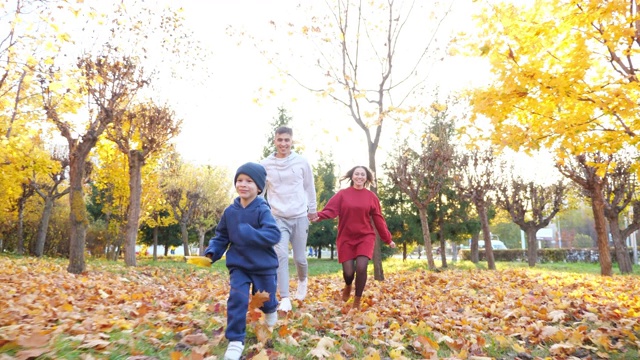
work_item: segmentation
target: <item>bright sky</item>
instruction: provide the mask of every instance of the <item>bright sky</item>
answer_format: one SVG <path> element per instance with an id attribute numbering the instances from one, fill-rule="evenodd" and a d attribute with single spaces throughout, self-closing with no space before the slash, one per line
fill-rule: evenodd
<path id="1" fill-rule="evenodd" d="M 211 79 L 206 85 L 190 84 L 176 88 L 175 99 L 180 105 L 184 120 L 182 133 L 177 140 L 178 149 L 185 159 L 199 163 L 228 166 L 233 170 L 243 162 L 259 160 L 278 107 L 285 107 L 293 120 L 294 140 L 305 147 L 304 153 L 314 164 L 318 151 L 332 151 L 339 172 L 343 173 L 356 164 L 368 164 L 364 133 L 355 123 L 343 106 L 334 103 L 328 99 L 320 99 L 291 81 L 284 83 L 273 66 L 247 41 L 238 46 L 240 38 L 229 36 L 225 30 L 229 24 L 238 29 L 259 36 L 272 19 L 280 25 L 292 20 L 297 23 L 295 7 L 298 1 L 288 0 L 269 1 L 259 0 L 227 1 L 214 1 L 186 0 L 183 5 L 188 22 L 204 45 L 211 48 L 213 53 L 208 65 L 211 69 Z M 445 87 L 459 82 L 463 83 L 479 71 L 463 64 L 457 60 L 449 60 L 450 66 L 443 71 L 433 71 L 440 76 L 440 84 Z M 383 136 L 378 153 L 378 166 L 382 165 L 385 151 L 394 145 L 394 125 L 388 121 L 383 129 Z M 276 95 L 268 99 L 262 97 L 260 106 L 253 100 L 261 96 L 259 89 L 276 89 Z M 457 0 L 458 11 L 471 1 Z M 318 2 L 316 6 L 326 9 L 325 2 Z"/>

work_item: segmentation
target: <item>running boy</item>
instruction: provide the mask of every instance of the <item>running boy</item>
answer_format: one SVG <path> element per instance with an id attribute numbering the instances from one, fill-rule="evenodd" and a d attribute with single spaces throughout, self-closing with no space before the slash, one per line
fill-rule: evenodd
<path id="1" fill-rule="evenodd" d="M 246 319 L 249 302 L 249 290 L 253 294 L 262 291 L 269 293 L 269 300 L 260 308 L 264 313 L 268 326 L 274 326 L 277 319 L 277 299 L 276 301 L 278 259 L 273 246 L 280 241 L 280 232 L 267 202 L 261 197 L 256 196 L 265 188 L 266 172 L 262 165 L 255 163 L 246 163 L 238 168 L 234 178 L 235 187 L 239 196 L 225 210 L 216 229 L 216 234 L 205 251 L 205 256 L 210 257 L 215 263 L 226 251 L 226 263 L 230 276 L 230 292 L 227 304 L 227 326 L 225 334 L 229 342 L 224 358 L 226 360 L 239 360 L 243 352 L 246 332 Z"/>

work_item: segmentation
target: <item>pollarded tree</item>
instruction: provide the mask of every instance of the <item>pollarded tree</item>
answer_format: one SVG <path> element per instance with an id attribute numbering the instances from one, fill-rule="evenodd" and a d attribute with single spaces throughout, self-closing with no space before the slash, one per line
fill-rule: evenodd
<path id="1" fill-rule="evenodd" d="M 435 199 L 430 205 L 428 211 L 429 216 L 433 221 L 441 251 L 440 254 L 442 267 L 447 267 L 447 263 L 446 248 L 446 240 L 450 240 L 452 248 L 452 261 L 457 262 L 458 245 L 468 241 L 473 233 L 479 233 L 480 227 L 479 222 L 475 216 L 471 203 L 462 196 L 453 185 L 453 179 L 449 178 L 443 185 Z"/>
<path id="2" fill-rule="evenodd" d="M 70 250 L 68 272 L 77 274 L 85 271 L 85 239 L 88 220 L 84 197 L 85 164 L 89 154 L 107 127 L 122 116 L 134 96 L 147 82 L 136 60 L 128 57 L 119 57 L 114 50 L 110 50 L 96 57 L 87 54 L 79 59 L 77 65 L 79 77 L 75 97 L 71 99 L 66 89 L 61 88 L 56 70 L 51 68 L 47 78 L 41 78 L 43 107 L 48 120 L 53 122 L 67 142 L 69 147 L 70 213 Z M 89 110 L 82 128 L 77 128 L 77 119 L 71 117 L 68 113 L 78 108 L 81 97 L 87 100 L 83 105 Z"/>
<path id="3" fill-rule="evenodd" d="M 427 211 L 429 205 L 440 192 L 441 188 L 447 180 L 449 173 L 453 166 L 455 154 L 452 141 L 454 126 L 446 105 L 434 104 L 432 111 L 432 122 L 428 125 L 422 138 L 419 152 L 410 148 L 406 142 L 400 146 L 398 153 L 385 165 L 386 174 L 397 187 L 408 196 L 409 200 L 417 207 L 421 223 L 423 240 L 427 257 L 429 269 L 435 269 Z"/>
<path id="4" fill-rule="evenodd" d="M 495 270 L 496 269 L 491 240 L 491 236 L 489 222 L 489 211 L 492 204 L 491 193 L 495 191 L 498 180 L 495 171 L 498 167 L 496 158 L 492 146 L 485 149 L 476 149 L 463 153 L 457 160 L 456 168 L 458 173 L 454 177 L 455 182 L 458 190 L 462 196 L 468 199 L 474 204 L 480 221 L 485 247 L 485 253 L 489 270 Z M 471 251 L 472 261 L 478 262 L 478 242 L 477 234 L 472 234 Z"/>
<path id="5" fill-rule="evenodd" d="M 533 150 L 544 147 L 554 151 L 561 165 L 577 160 L 579 167 L 564 168 L 566 175 L 585 190 L 590 192 L 598 236 L 598 247 L 605 252 L 600 254 L 602 275 L 611 275 L 611 267 L 604 219 L 602 215 L 602 191 L 606 181 L 605 171 L 613 170 L 607 158 L 628 146 L 638 147 L 640 84 L 635 64 L 640 47 L 640 28 L 637 0 L 580 2 L 572 1 L 539 0 L 522 6 L 506 2 L 489 6 L 480 19 L 482 32 L 479 39 L 474 37 L 474 46 L 479 48 L 481 55 L 489 58 L 495 77 L 489 86 L 474 91 L 472 101 L 476 114 L 489 118 L 494 129 L 492 136 L 493 142 L 516 149 Z M 604 161 L 593 161 L 592 154 Z"/>
<path id="6" fill-rule="evenodd" d="M 626 245 L 625 240 L 630 234 L 640 229 L 640 201 L 636 198 L 637 182 L 637 174 L 632 169 L 634 161 L 631 156 L 624 156 L 620 154 L 616 155 L 614 170 L 608 174 L 608 180 L 605 184 L 604 191 L 604 215 L 608 222 L 619 269 L 621 273 L 631 273 L 633 270 L 633 265 Z M 629 222 L 621 229 L 620 215 L 630 207 L 632 207 L 633 212 Z"/>
<path id="7" fill-rule="evenodd" d="M 169 141 L 179 133 L 181 121 L 175 118 L 175 113 L 166 106 L 159 106 L 151 102 L 136 105 L 114 121 L 107 131 L 107 138 L 115 143 L 120 151 L 127 157 L 129 182 L 129 202 L 127 208 L 127 215 L 124 234 L 124 255 L 125 263 L 129 266 L 136 266 L 135 247 L 140 220 L 142 189 L 142 169 L 150 157 L 161 152 L 169 145 Z"/>
<path id="8" fill-rule="evenodd" d="M 534 267 L 537 261 L 537 257 L 538 243 L 536 233 L 541 229 L 547 226 L 561 208 L 565 196 L 566 186 L 561 180 L 549 186 L 534 183 L 533 181 L 525 182 L 522 178 L 511 173 L 510 177 L 497 184 L 496 201 L 497 205 L 509 212 L 512 219 L 527 236 L 528 261 L 529 267 Z"/>
<path id="9" fill-rule="evenodd" d="M 229 182 L 230 176 L 224 168 L 207 166 L 201 168 L 200 181 L 200 188 L 203 193 L 203 197 L 199 204 L 194 210 L 192 225 L 195 229 L 198 235 L 199 245 L 199 255 L 204 256 L 205 249 L 208 244 L 205 241 L 205 234 L 216 227 L 225 209 L 231 201 L 232 197 L 229 191 Z"/>
<path id="10" fill-rule="evenodd" d="M 191 164 L 183 162 L 176 153 L 167 163 L 167 167 L 165 174 L 164 183 L 162 187 L 165 192 L 165 197 L 180 228 L 184 252 L 185 257 L 190 254 L 189 247 L 189 228 L 193 226 L 198 209 L 206 199 L 206 194 L 204 188 L 206 173 L 206 167 L 197 167 Z"/>
<path id="11" fill-rule="evenodd" d="M 429 86 L 428 77 L 434 65 L 444 54 L 440 43 L 444 22 L 454 2 L 385 1 L 381 2 L 347 1 L 327 2 L 326 13 L 314 8 L 309 11 L 309 18 L 301 25 L 289 19 L 287 24 L 271 23 L 274 29 L 284 29 L 290 37 L 299 37 L 314 50 L 307 52 L 305 47 L 297 45 L 289 52 L 278 52 L 288 59 L 274 59 L 278 54 L 269 49 L 262 51 L 264 55 L 284 73 L 306 89 L 317 95 L 329 98 L 345 109 L 365 137 L 368 166 L 376 179 L 380 178 L 377 173 L 377 153 L 381 138 L 383 125 L 389 121 L 406 121 L 414 114 L 420 113 L 424 89 Z M 373 254 L 374 276 L 375 280 L 384 280 L 381 250 L 381 241 L 377 239 Z M 300 63 L 305 64 L 303 73 L 294 73 Z M 377 194 L 377 185 L 374 181 L 370 190 Z M 316 71 L 311 73 L 307 70 L 314 67 Z M 424 36 L 415 37 L 417 31 Z M 286 40 L 291 44 L 299 42 Z M 291 64 L 292 59 L 299 64 Z M 435 19 L 430 22 L 423 19 Z"/>
<path id="12" fill-rule="evenodd" d="M 606 228 L 606 219 L 604 215 L 605 202 L 604 197 L 604 190 L 608 181 L 610 168 L 612 167 L 613 155 L 597 152 L 589 155 L 584 154 L 576 156 L 572 159 L 568 159 L 561 163 L 557 163 L 557 168 L 563 175 L 577 184 L 581 189 L 584 195 L 590 199 L 594 220 L 595 228 L 597 236 L 597 244 L 599 252 L 599 260 L 601 268 L 601 274 L 607 276 L 612 276 L 612 264 Z"/>

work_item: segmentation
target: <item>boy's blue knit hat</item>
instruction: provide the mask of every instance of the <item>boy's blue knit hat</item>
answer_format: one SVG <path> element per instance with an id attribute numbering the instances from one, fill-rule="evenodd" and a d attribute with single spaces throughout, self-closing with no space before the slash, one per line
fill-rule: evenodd
<path id="1" fill-rule="evenodd" d="M 263 191 L 266 181 L 266 171 L 264 167 L 257 163 L 249 162 L 240 166 L 237 170 L 234 179 L 234 186 L 236 182 L 239 175 L 242 174 L 248 175 L 255 183 L 257 185 L 259 193 Z"/>

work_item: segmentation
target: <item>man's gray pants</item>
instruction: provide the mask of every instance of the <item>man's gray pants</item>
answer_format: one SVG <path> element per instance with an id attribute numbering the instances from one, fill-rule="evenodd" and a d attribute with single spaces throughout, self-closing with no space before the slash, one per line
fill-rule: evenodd
<path id="1" fill-rule="evenodd" d="M 286 298 L 290 297 L 289 290 L 289 246 L 290 242 L 293 250 L 293 258 L 296 266 L 298 281 L 306 280 L 308 273 L 308 268 L 306 248 L 309 224 L 309 219 L 306 216 L 292 219 L 275 218 L 277 224 L 281 232 L 281 238 L 279 243 L 275 247 L 279 262 L 277 277 L 278 290 L 281 298 Z"/>

